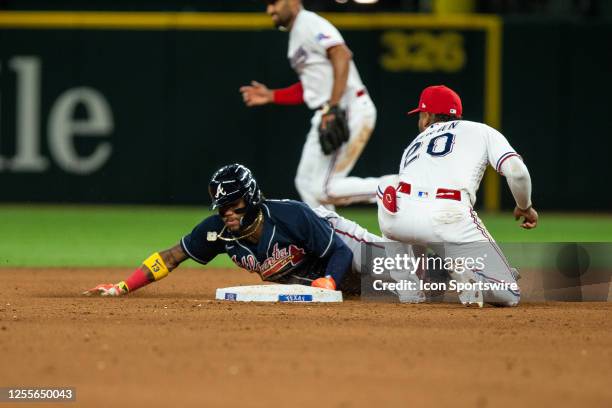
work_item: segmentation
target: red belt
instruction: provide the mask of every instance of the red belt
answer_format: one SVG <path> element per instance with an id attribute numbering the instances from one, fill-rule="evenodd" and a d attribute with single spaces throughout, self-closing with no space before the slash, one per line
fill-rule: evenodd
<path id="1" fill-rule="evenodd" d="M 438 188 L 436 191 L 436 199 L 448 199 L 452 200 L 461 201 L 461 191 L 452 189 Z M 405 194 L 410 195 L 412 188 L 410 183 L 400 182 L 397 191 Z"/>

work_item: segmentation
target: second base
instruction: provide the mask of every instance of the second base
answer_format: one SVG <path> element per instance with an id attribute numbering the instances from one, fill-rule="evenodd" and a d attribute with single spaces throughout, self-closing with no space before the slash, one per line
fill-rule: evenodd
<path id="1" fill-rule="evenodd" d="M 343 302 L 342 292 L 327 289 L 317 288 L 301 285 L 286 285 L 277 284 L 273 285 L 263 285 L 241 286 L 216 289 L 216 300 L 224 300 L 250 302 L 298 302 L 302 303 L 307 302 Z"/>

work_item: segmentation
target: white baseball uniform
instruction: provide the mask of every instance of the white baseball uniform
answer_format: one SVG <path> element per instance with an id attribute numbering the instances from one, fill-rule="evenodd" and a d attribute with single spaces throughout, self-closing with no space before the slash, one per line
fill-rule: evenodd
<path id="1" fill-rule="evenodd" d="M 288 57 L 291 65 L 298 75 L 302 84 L 304 101 L 310 109 L 316 110 L 311 121 L 311 128 L 307 136 L 303 149 L 295 180 L 296 187 L 303 201 L 312 207 L 316 207 L 321 203 L 340 203 L 345 204 L 362 201 L 373 202 L 379 182 L 379 178 L 369 178 L 347 177 L 357 161 L 369 139 L 376 122 L 376 109 L 362 82 L 354 62 L 350 61 L 349 73 L 345 91 L 339 105 L 347 111 L 351 139 L 332 155 L 324 155 L 319 142 L 318 128 L 321 120 L 321 107 L 330 99 L 334 80 L 333 67 L 327 56 L 327 50 L 332 47 L 344 43 L 343 37 L 333 25 L 323 18 L 312 12 L 302 9 L 297 15 L 289 35 Z"/>
<path id="2" fill-rule="evenodd" d="M 460 274 L 450 270 L 451 278 L 461 281 L 516 283 L 517 275 L 473 209 L 478 188 L 487 164 L 506 176 L 517 203 L 523 208 L 530 206 L 531 185 L 528 172 L 519 156 L 501 133 L 484 124 L 462 120 L 434 123 L 417 136 L 404 152 L 401 162 L 397 190 L 397 212 L 391 212 L 383 205 L 385 185 L 379 186 L 379 223 L 385 237 L 403 242 L 430 246 L 439 256 L 455 259 L 484 257 L 484 267 L 479 269 L 474 268 Z M 516 286 L 515 289 L 482 291 L 484 302 L 509 306 L 519 304 L 520 292 Z"/>
<path id="3" fill-rule="evenodd" d="M 354 271 L 364 274 L 371 272 L 362 270 L 364 263 L 362 249 L 366 246 L 374 246 L 388 257 L 393 257 L 399 249 L 399 245 L 388 245 L 390 241 L 377 235 L 371 233 L 366 229 L 357 223 L 341 216 L 335 212 L 327 209 L 323 205 L 312 209 L 318 216 L 328 221 L 336 233 L 340 238 L 349 248 L 353 254 L 353 258 L 352 267 Z M 421 291 L 399 290 L 395 290 L 401 303 L 420 303 L 425 301 L 424 295 Z M 391 277 L 397 281 L 406 280 L 412 281 L 416 283 L 419 281 L 417 276 L 406 271 L 394 271 L 391 271 Z M 402 245 L 401 251 L 409 256 L 414 256 L 411 245 Z"/>

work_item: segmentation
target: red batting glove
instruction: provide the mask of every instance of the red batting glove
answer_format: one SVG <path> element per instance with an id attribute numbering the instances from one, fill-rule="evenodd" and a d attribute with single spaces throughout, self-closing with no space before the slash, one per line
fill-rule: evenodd
<path id="1" fill-rule="evenodd" d="M 311 283 L 311 286 L 325 289 L 334 290 L 336 289 L 336 285 L 335 281 L 332 276 L 327 275 L 329 276 L 322 277 L 315 280 Z"/>

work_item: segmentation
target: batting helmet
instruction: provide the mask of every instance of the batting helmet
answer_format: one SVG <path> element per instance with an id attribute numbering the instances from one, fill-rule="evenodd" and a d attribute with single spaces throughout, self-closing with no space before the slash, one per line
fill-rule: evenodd
<path id="1" fill-rule="evenodd" d="M 212 201 L 211 208 L 213 210 L 231 203 L 241 198 L 244 198 L 248 207 L 257 207 L 263 199 L 263 197 L 257 183 L 250 170 L 242 164 L 231 164 L 223 167 L 216 171 L 209 182 L 209 193 Z"/>

